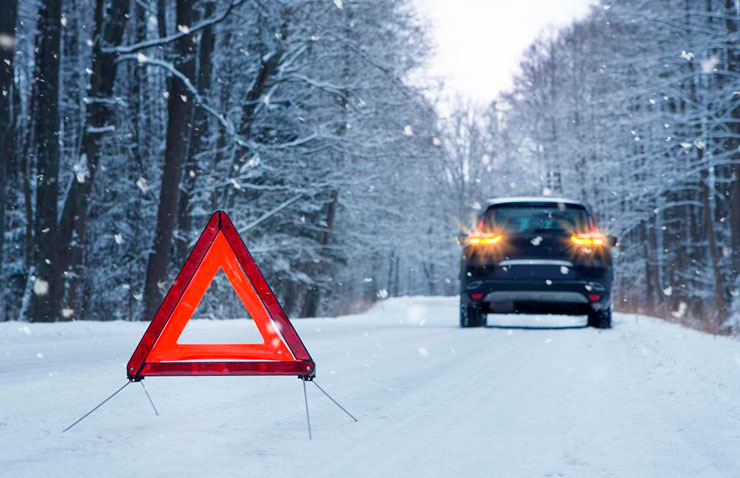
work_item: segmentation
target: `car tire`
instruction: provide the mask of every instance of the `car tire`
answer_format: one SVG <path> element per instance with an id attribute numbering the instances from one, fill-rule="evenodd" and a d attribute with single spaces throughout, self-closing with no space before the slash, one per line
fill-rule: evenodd
<path id="1" fill-rule="evenodd" d="M 460 328 L 483 327 L 487 325 L 487 316 L 482 311 L 480 307 L 472 304 L 466 304 L 461 301 L 460 304 Z"/>
<path id="2" fill-rule="evenodd" d="M 612 308 L 610 307 L 605 309 L 590 312 L 588 315 L 588 326 L 593 327 L 599 329 L 611 329 Z"/>

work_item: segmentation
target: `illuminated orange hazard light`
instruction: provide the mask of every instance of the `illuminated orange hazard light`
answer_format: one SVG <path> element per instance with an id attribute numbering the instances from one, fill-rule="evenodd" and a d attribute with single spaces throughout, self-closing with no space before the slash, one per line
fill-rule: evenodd
<path id="1" fill-rule="evenodd" d="M 468 238 L 468 243 L 471 245 L 491 245 L 496 244 L 502 240 L 502 236 L 499 234 L 495 235 L 473 235 Z"/>
<path id="2" fill-rule="evenodd" d="M 575 234 L 571 236 L 571 241 L 578 245 L 604 245 L 606 241 L 604 236 L 599 233 L 588 233 L 586 234 Z"/>
<path id="3" fill-rule="evenodd" d="M 146 376 L 189 375 L 293 375 L 308 377 L 315 375 L 315 364 L 225 212 L 219 211 L 212 216 L 167 294 L 127 365 L 127 374 L 130 380 L 140 380 Z M 219 269 L 223 271 L 238 297 L 254 321 L 263 339 L 263 343 L 209 344 L 178 344 L 178 340 Z"/>

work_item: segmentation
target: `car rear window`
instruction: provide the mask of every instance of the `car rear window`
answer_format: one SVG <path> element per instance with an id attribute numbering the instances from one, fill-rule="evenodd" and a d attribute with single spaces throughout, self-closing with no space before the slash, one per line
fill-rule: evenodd
<path id="1" fill-rule="evenodd" d="M 593 227 L 591 219 L 586 209 L 582 206 L 576 204 L 558 203 L 511 203 L 492 206 L 485 212 L 481 219 L 480 226 L 485 230 L 491 232 L 503 232 L 519 234 L 534 233 L 558 233 L 562 232 L 571 233 L 589 232 Z"/>

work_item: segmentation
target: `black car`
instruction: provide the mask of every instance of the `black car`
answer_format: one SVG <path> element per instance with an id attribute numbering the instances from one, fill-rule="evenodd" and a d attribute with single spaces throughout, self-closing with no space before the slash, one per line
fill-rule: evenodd
<path id="1" fill-rule="evenodd" d="M 459 241 L 463 245 L 460 276 L 461 289 L 460 304 L 460 327 L 486 327 L 488 313 L 546 313 L 588 316 L 588 325 L 597 328 L 611 328 L 613 270 L 611 249 L 616 243 L 616 238 L 602 234 L 598 229 L 591 213 L 583 204 L 573 200 L 546 197 L 542 198 L 500 198 L 489 201 L 472 233 L 460 236 Z"/>

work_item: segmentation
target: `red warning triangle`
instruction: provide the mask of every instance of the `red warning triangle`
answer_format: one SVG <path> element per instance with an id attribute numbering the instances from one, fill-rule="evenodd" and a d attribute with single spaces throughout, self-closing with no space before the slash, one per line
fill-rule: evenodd
<path id="1" fill-rule="evenodd" d="M 314 376 L 316 366 L 226 213 L 219 210 L 212 216 L 163 301 L 127 365 L 127 374 L 130 380 L 140 380 L 146 376 L 220 375 L 281 375 Z M 253 319 L 263 339 L 263 343 L 241 344 L 190 344 L 178 343 L 181 334 L 219 270 L 223 271 L 240 300 Z"/>

